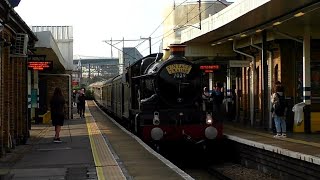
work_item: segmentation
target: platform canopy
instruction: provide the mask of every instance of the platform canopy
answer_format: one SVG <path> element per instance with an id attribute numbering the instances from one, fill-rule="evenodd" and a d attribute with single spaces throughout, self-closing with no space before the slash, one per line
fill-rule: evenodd
<path id="1" fill-rule="evenodd" d="M 36 49 L 35 54 L 39 56 L 45 56 L 42 58 L 38 58 L 36 55 L 34 60 L 33 58 L 32 61 L 53 61 L 53 66 L 51 74 L 52 73 L 64 73 L 64 72 L 67 68 L 68 63 L 67 62 L 63 57 L 50 31 L 43 31 L 41 32 L 35 32 L 35 33 L 39 40 L 36 42 L 35 47 Z"/>
<path id="2" fill-rule="evenodd" d="M 238 38 L 252 35 L 263 30 L 272 31 L 282 33 L 300 39 L 306 29 L 311 33 L 312 38 L 320 38 L 320 4 L 319 0 L 301 0 L 297 1 L 287 0 L 239 0 L 212 16 L 202 21 L 202 26 L 201 30 L 190 27 L 182 31 L 181 36 L 181 43 L 191 44 L 192 43 L 206 43 L 210 44 L 215 43 L 223 43 L 223 41 L 231 40 L 231 38 Z"/>

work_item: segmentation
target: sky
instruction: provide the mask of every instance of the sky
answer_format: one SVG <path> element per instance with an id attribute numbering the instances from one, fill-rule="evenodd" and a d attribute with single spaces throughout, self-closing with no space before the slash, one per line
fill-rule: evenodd
<path id="1" fill-rule="evenodd" d="M 111 57 L 111 46 L 104 42 L 104 40 L 122 40 L 123 38 L 129 40 L 134 40 L 148 37 L 152 34 L 151 38 L 160 36 L 163 32 L 161 24 L 166 16 L 163 13 L 165 6 L 172 5 L 174 0 L 89 0 L 91 1 L 83 0 L 21 0 L 20 5 L 14 9 L 29 26 L 73 26 L 73 55 L 100 57 Z M 147 40 L 137 48 L 144 55 L 148 55 L 149 51 L 149 45 Z M 152 52 L 159 52 L 160 38 L 152 39 Z M 143 41 L 124 42 L 125 47 L 134 47 Z M 113 47 L 113 56 L 117 57 L 118 53 L 117 49 Z M 122 42 L 115 47 L 122 48 Z M 177 0 L 177 3 L 184 0 Z"/>

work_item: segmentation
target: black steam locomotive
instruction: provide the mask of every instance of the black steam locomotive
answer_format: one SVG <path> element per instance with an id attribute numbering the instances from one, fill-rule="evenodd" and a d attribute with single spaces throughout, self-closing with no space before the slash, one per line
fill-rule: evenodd
<path id="1" fill-rule="evenodd" d="M 184 140 L 196 143 L 204 142 L 222 137 L 222 126 L 221 122 L 215 120 L 202 109 L 201 92 L 202 94 L 201 79 L 201 73 L 199 66 L 188 60 L 184 57 L 184 45 L 170 45 L 171 56 L 167 59 L 162 53 L 149 55 L 137 61 L 126 69 L 125 73 L 103 82 L 98 82 L 90 85 L 94 93 L 96 101 L 108 111 L 127 124 L 131 131 L 138 135 L 141 139 L 147 142 L 156 142 L 177 141 Z"/>

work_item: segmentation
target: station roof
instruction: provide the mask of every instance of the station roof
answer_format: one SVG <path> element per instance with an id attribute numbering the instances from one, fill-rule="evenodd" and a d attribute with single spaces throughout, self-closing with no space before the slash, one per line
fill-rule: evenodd
<path id="1" fill-rule="evenodd" d="M 36 49 L 35 54 L 38 55 L 42 55 L 46 56 L 45 60 L 48 61 L 53 61 L 53 68 L 52 73 L 59 72 L 63 72 L 66 70 L 68 70 L 68 64 L 64 58 L 63 57 L 50 31 L 43 31 L 41 32 L 35 32 L 36 36 L 38 37 L 39 41 L 36 42 L 35 47 Z"/>
<path id="2" fill-rule="evenodd" d="M 314 38 L 320 37 L 320 4 L 319 0 L 301 0 L 297 1 L 287 0 L 242 0 L 236 2 L 214 15 L 202 21 L 202 30 L 190 27 L 182 31 L 181 39 L 181 43 L 206 43 L 210 44 L 230 40 L 233 38 L 238 38 L 254 34 L 263 30 L 269 30 L 283 32 L 295 37 L 299 38 L 307 27 L 310 31 L 310 35 Z"/>
<path id="3" fill-rule="evenodd" d="M 103 65 L 118 64 L 118 58 L 94 58 L 86 59 L 82 58 L 80 59 L 73 59 L 73 63 L 74 65 L 78 64 L 78 61 L 80 60 L 82 65 L 88 65 L 86 64 L 97 65 Z"/>
<path id="4" fill-rule="evenodd" d="M 10 3 L 6 0 L 1 0 L 0 3 L 0 23 L 11 28 L 18 33 L 23 33 L 28 34 L 29 37 L 31 41 L 35 41 L 38 39 L 29 27 L 15 11 Z"/>

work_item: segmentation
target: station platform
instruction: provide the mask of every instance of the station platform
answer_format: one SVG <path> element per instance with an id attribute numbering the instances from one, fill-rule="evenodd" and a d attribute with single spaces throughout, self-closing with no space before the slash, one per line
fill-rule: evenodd
<path id="1" fill-rule="evenodd" d="M 287 132 L 287 138 L 275 138 L 274 133 L 264 130 L 260 130 L 256 128 L 248 127 L 241 125 L 237 123 L 225 122 L 224 125 L 224 134 L 226 138 L 235 141 L 239 143 L 258 148 L 289 157 L 316 165 L 320 165 L 320 134 L 291 133 Z"/>
<path id="2" fill-rule="evenodd" d="M 95 105 L 93 101 L 87 101 L 86 108 L 85 118 L 80 118 L 74 109 L 73 119 L 66 120 L 61 132 L 61 137 L 62 143 L 53 143 L 54 127 L 50 124 L 32 124 L 31 135 L 26 145 L 19 145 L 11 152 L 0 158 L 0 179 L 27 180 L 35 179 L 40 180 L 59 180 L 108 179 L 114 179 L 118 180 L 125 179 L 151 179 L 155 180 L 159 179 L 194 179 L 154 151 L 131 133 L 120 127 L 111 119 L 99 109 Z"/>
<path id="3" fill-rule="evenodd" d="M 30 133 L 30 137 L 26 145 L 19 145 L 11 152 L 0 158 L 0 179 L 29 180 L 33 179 L 44 180 L 50 179 L 53 180 L 58 179 L 65 180 L 74 179 L 78 180 L 87 179 L 160 179 L 194 179 L 154 151 L 131 133 L 121 127 L 103 112 L 95 106 L 94 101 L 87 101 L 85 118 L 80 118 L 74 109 L 73 119 L 66 120 L 61 132 L 61 137 L 62 143 L 53 143 L 54 131 L 54 127 L 49 124 L 33 124 Z M 320 134 L 287 133 L 288 138 L 274 138 L 273 133 L 239 125 L 239 124 L 226 122 L 224 125 L 224 135 L 229 139 L 240 143 L 259 148 L 300 160 L 312 163 L 316 165 L 320 165 Z"/>

